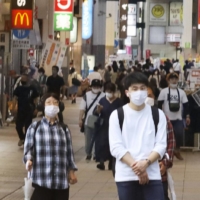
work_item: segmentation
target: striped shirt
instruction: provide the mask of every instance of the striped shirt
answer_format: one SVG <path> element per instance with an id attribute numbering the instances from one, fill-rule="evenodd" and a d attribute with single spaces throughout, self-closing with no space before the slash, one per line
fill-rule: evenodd
<path id="1" fill-rule="evenodd" d="M 26 138 L 24 146 L 24 164 L 28 160 L 33 161 L 33 167 L 32 171 L 31 176 L 33 183 L 41 187 L 44 187 L 50 189 L 65 189 L 69 187 L 68 178 L 68 171 L 72 170 L 76 171 L 77 169 L 74 159 L 71 136 L 70 132 L 67 127 L 65 132 L 62 127 L 56 121 L 52 126 L 45 117 L 41 120 L 39 127 L 35 131 L 37 122 L 33 122 L 27 131 Z"/>

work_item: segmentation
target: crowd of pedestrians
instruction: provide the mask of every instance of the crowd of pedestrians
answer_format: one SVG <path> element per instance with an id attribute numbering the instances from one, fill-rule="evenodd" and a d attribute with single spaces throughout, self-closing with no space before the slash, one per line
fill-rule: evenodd
<path id="1" fill-rule="evenodd" d="M 173 156 L 180 160 L 184 159 L 180 152 L 180 148 L 183 144 L 184 122 L 186 127 L 190 125 L 190 116 L 188 100 L 186 94 L 182 89 L 178 88 L 178 82 L 186 78 L 187 70 L 194 65 L 186 60 L 186 64 L 183 68 L 178 60 L 167 60 L 156 69 L 148 58 L 145 63 L 136 61 L 134 67 L 131 61 L 127 67 L 122 60 L 119 64 L 115 61 L 110 65 L 106 66 L 104 72 L 100 74 L 97 67 L 94 68 L 94 72 L 89 75 L 89 79 L 91 84 L 91 90 L 84 95 L 80 106 L 79 125 L 82 131 L 85 135 L 86 157 L 87 162 L 91 161 L 92 155 L 97 164 L 97 168 L 101 170 L 106 170 L 105 162 L 108 161 L 108 169 L 113 171 L 117 185 L 119 197 L 120 200 L 124 200 L 143 199 L 147 200 L 154 199 L 163 200 L 161 199 L 169 200 L 168 193 L 168 169 L 173 166 Z M 98 87 L 94 88 L 94 82 L 98 83 Z M 85 123 L 85 129 L 83 129 L 83 123 Z"/>
<path id="2" fill-rule="evenodd" d="M 149 59 L 144 62 L 129 62 L 127 67 L 122 60 L 118 63 L 115 61 L 104 68 L 100 65 L 94 67 L 94 71 L 84 80 L 71 64 L 67 84 L 59 74 L 58 66 L 52 66 L 52 75 L 47 77 L 43 68 L 39 68 L 37 81 L 33 76 L 35 73 L 24 67 L 20 76 L 13 72 L 9 75 L 13 78 L 14 109 L 17 103 L 16 128 L 19 138 L 18 146 L 24 145 L 24 162 L 28 171 L 32 171 L 31 175 L 35 189 L 31 199 L 36 200 L 45 199 L 60 200 L 69 199 L 69 184 L 74 184 L 78 181 L 75 172 L 77 168 L 74 159 L 70 130 L 64 122 L 62 113 L 65 108 L 63 101 L 66 91 L 71 99 L 71 103 L 75 104 L 79 87 L 83 82 L 87 82 L 89 86 L 84 92 L 80 105 L 79 122 L 80 132 L 84 133 L 86 160 L 89 164 L 92 159 L 97 162 L 97 169 L 106 170 L 105 164 L 108 160 L 108 170 L 111 170 L 115 179 L 120 200 L 169 200 L 168 193 L 168 169 L 173 166 L 173 156 L 180 160 L 185 159 L 181 156 L 180 148 L 183 144 L 184 125 L 183 120 L 186 126 L 190 126 L 190 114 L 188 100 L 184 90 L 178 88 L 178 80 L 187 78 L 189 69 L 193 67 L 193 63 L 186 61 L 185 66 L 181 66 L 179 60 L 167 60 L 156 69 Z M 31 123 L 38 111 L 42 111 L 42 119 L 37 122 Z"/>

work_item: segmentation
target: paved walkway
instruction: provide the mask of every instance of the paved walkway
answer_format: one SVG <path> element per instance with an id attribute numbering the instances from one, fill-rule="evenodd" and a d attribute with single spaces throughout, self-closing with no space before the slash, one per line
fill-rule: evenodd
<path id="1" fill-rule="evenodd" d="M 78 105 L 71 105 L 69 100 L 66 103 L 66 108 L 64 114 L 65 121 L 69 126 L 72 132 L 73 142 L 76 160 L 79 170 L 77 173 L 78 183 L 70 188 L 70 200 L 117 200 L 117 193 L 115 184 L 113 180 L 112 174 L 109 170 L 103 171 L 96 170 L 96 163 L 92 162 L 88 163 L 85 162 L 84 147 L 84 136 L 79 132 L 78 123 Z M 18 139 L 13 125 L 0 129 L 0 200 L 23 200 L 23 195 L 21 187 L 23 186 L 23 179 L 26 175 L 25 167 L 22 162 L 22 155 L 23 149 L 17 147 Z M 173 177 L 175 182 L 175 188 L 177 195 L 177 200 L 200 200 L 200 157 L 199 153 L 194 153 L 188 152 L 183 154 L 185 160 L 181 161 L 175 160 L 173 169 L 171 171 Z"/>

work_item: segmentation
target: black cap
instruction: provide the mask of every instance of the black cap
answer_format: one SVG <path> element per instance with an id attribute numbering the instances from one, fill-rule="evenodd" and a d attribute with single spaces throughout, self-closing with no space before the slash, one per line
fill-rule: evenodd
<path id="1" fill-rule="evenodd" d="M 100 87 L 102 87 L 102 83 L 101 80 L 97 79 L 93 79 L 91 83 L 91 87 L 95 86 Z"/>
<path id="2" fill-rule="evenodd" d="M 168 73 L 167 80 L 173 79 L 174 78 L 179 79 L 179 77 L 177 73 L 174 72 L 169 74 Z"/>

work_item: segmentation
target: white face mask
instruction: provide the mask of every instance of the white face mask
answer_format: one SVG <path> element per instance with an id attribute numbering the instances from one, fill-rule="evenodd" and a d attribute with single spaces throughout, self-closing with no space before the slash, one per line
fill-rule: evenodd
<path id="1" fill-rule="evenodd" d="M 141 106 L 145 101 L 147 97 L 147 92 L 146 90 L 142 91 L 143 90 L 137 90 L 139 91 L 129 93 L 129 97 L 131 102 L 135 105 L 137 106 Z"/>
<path id="2" fill-rule="evenodd" d="M 107 98 L 109 98 L 109 99 L 113 97 L 113 94 L 111 93 L 105 92 L 107 93 L 105 93 Z"/>
<path id="3" fill-rule="evenodd" d="M 171 84 L 170 82 L 170 87 L 176 89 L 177 88 L 177 84 Z"/>
<path id="4" fill-rule="evenodd" d="M 151 106 L 154 106 L 154 99 L 149 97 L 147 97 L 145 101 L 145 103 Z"/>
<path id="5" fill-rule="evenodd" d="M 92 88 L 92 92 L 96 94 L 100 92 L 100 89 L 96 89 Z"/>
<path id="6" fill-rule="evenodd" d="M 60 111 L 58 106 L 50 105 L 49 106 L 45 106 L 45 114 L 47 117 L 54 118 L 59 112 Z"/>

